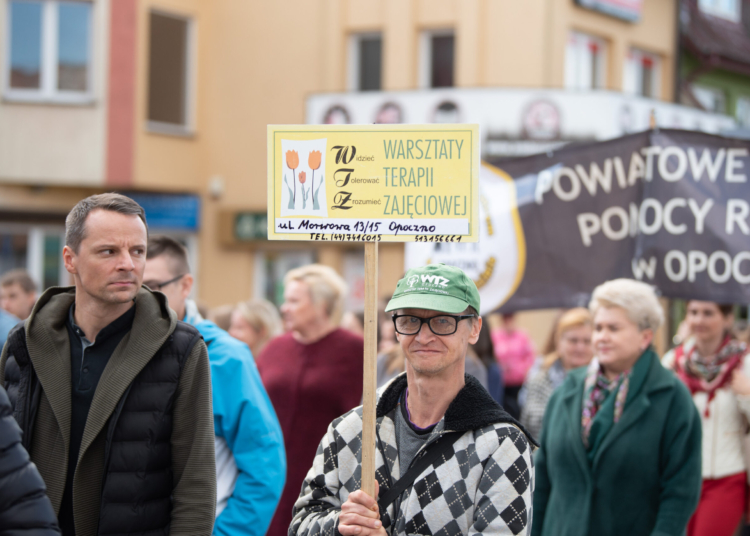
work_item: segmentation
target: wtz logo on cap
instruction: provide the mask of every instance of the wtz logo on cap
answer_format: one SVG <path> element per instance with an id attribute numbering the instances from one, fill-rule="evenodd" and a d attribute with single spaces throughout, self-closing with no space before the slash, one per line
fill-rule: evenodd
<path id="1" fill-rule="evenodd" d="M 447 284 L 451 281 L 445 277 L 434 275 L 421 275 L 421 279 L 422 283 L 429 283 L 443 287 L 447 287 Z"/>
<path id="2" fill-rule="evenodd" d="M 450 281 L 450 280 L 444 277 L 435 275 L 424 275 L 413 275 L 407 279 L 407 283 L 409 287 L 413 287 L 415 283 L 419 282 L 420 278 L 423 284 L 427 283 L 445 288 Z"/>

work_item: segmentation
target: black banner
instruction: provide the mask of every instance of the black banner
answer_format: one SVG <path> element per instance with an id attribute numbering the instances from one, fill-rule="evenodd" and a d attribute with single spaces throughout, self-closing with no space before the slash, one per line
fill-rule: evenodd
<path id="1" fill-rule="evenodd" d="M 750 304 L 750 142 L 682 130 L 654 130 L 605 142 L 570 147 L 551 153 L 513 160 L 489 162 L 513 177 L 526 250 L 525 270 L 516 291 L 503 305 L 501 310 L 514 310 L 585 305 L 594 287 L 610 278 L 631 277 L 655 285 L 664 297 L 698 299 L 729 303 Z"/>

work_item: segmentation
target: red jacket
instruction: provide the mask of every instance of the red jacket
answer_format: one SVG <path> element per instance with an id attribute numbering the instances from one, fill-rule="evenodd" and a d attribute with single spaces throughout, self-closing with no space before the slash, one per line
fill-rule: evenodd
<path id="1" fill-rule="evenodd" d="M 296 341 L 290 332 L 271 341 L 258 356 L 257 364 L 261 377 L 278 417 L 283 432 L 287 459 L 287 477 L 285 487 L 267 536 L 286 536 L 292 517 L 292 508 L 299 494 L 304 477 L 312 466 L 318 445 L 333 420 L 361 404 L 363 372 L 363 338 L 339 328 L 315 343 L 305 345 Z"/>

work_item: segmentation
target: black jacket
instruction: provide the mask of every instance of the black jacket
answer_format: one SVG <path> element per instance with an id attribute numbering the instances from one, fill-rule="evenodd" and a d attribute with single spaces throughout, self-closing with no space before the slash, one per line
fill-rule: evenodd
<path id="1" fill-rule="evenodd" d="M 76 536 L 91 536 L 137 534 L 141 536 L 179 535 L 210 536 L 215 516 L 216 492 L 213 419 L 209 362 L 205 345 L 196 329 L 177 320 L 162 294 L 142 288 L 136 298 L 136 311 L 131 330 L 114 351 L 98 384 L 89 410 L 73 482 L 73 514 Z M 39 298 L 30 318 L 10 333 L 0 358 L 0 382 L 4 382 L 15 418 L 24 434 L 23 443 L 45 482 L 50 503 L 60 517 L 68 472 L 68 454 L 72 419 L 70 339 L 66 324 L 75 289 L 52 287 Z"/>
<path id="2" fill-rule="evenodd" d="M 162 347 L 132 382 L 119 402 L 107 426 L 104 461 L 105 473 L 102 485 L 98 535 L 136 533 L 169 534 L 171 520 L 173 479 L 170 438 L 173 420 L 172 409 L 184 363 L 201 337 L 195 328 L 180 322 Z M 8 356 L 6 378 L 10 393 L 10 399 L 17 421 L 24 424 L 24 433 L 31 435 L 40 397 L 28 394 L 39 390 L 33 387 L 37 382 L 25 342 L 25 332 L 21 323 L 11 331 L 8 338 Z M 65 521 L 60 517 L 62 528 L 66 530 Z"/>
<path id="3" fill-rule="evenodd" d="M 28 454 L 21 444 L 21 431 L 13 416 L 9 400 L 4 388 L 0 385 L 0 536 L 59 536 L 56 517 L 51 504 L 45 492 L 45 485 L 34 464 L 30 462 Z"/>

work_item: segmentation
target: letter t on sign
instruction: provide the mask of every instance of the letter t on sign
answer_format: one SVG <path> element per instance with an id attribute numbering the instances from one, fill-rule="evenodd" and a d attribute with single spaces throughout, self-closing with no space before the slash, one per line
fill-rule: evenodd
<path id="1" fill-rule="evenodd" d="M 362 490 L 370 496 L 376 499 L 375 492 L 375 437 L 376 415 L 377 361 L 377 293 L 378 271 L 378 242 L 365 242 L 365 288 L 364 343 L 363 405 L 363 420 L 361 474 Z"/>

